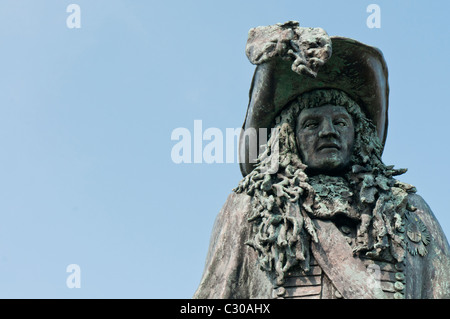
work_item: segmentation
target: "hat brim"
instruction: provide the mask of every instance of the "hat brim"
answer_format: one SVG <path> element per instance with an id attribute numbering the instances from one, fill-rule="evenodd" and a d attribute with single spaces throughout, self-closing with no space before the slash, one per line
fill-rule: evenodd
<path id="1" fill-rule="evenodd" d="M 303 93 L 318 89 L 336 89 L 344 91 L 359 105 L 365 114 L 376 126 L 378 136 L 383 146 L 387 138 L 388 115 L 388 99 L 389 91 L 387 66 L 381 51 L 375 48 L 349 38 L 339 37 L 331 37 L 332 43 L 332 56 L 318 71 L 317 77 L 313 78 L 306 75 L 300 75 L 292 71 L 291 66 L 292 62 L 276 58 L 257 66 L 253 77 L 249 95 L 249 103 L 239 142 L 239 158 L 241 171 L 244 177 L 253 170 L 256 159 L 249 159 L 249 144 L 245 137 L 244 132 L 250 128 L 255 128 L 257 133 L 260 128 L 272 128 L 276 117 L 288 103 Z"/>

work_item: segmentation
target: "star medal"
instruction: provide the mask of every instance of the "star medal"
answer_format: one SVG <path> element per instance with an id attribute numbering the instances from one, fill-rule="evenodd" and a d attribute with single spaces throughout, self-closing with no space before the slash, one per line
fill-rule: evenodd
<path id="1" fill-rule="evenodd" d="M 407 246 L 408 251 L 414 256 L 418 254 L 421 256 L 425 256 L 428 252 L 426 246 L 431 242 L 431 236 L 428 230 L 423 222 L 414 214 L 409 211 L 405 213 L 406 220 L 405 227 L 405 231 L 408 239 Z"/>

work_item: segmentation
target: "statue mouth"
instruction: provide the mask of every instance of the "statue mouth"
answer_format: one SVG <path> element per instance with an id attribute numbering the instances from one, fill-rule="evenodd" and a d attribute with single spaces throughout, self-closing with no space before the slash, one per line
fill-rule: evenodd
<path id="1" fill-rule="evenodd" d="M 322 143 L 317 149 L 317 151 L 326 150 L 334 149 L 335 150 L 339 150 L 341 149 L 339 145 L 336 143 Z"/>

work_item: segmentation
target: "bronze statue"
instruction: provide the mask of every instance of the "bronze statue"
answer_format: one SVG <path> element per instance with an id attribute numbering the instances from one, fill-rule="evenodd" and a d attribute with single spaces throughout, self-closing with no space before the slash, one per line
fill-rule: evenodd
<path id="1" fill-rule="evenodd" d="M 215 222 L 203 276 L 194 298 L 321 298 L 325 299 L 348 298 L 450 298 L 450 251 L 447 239 L 428 205 L 416 192 L 415 187 L 394 178 L 407 170 L 384 165 L 381 158 L 387 132 L 389 87 L 386 63 L 380 50 L 348 38 L 330 37 L 321 28 L 300 28 L 297 21 L 250 29 L 246 52 L 252 63 L 257 65 L 250 91 L 250 100 L 243 129 L 272 128 L 268 141 L 257 140 L 262 152 L 252 159 L 251 142 L 242 134 L 240 141 L 241 170 L 244 177 L 225 203 Z"/>

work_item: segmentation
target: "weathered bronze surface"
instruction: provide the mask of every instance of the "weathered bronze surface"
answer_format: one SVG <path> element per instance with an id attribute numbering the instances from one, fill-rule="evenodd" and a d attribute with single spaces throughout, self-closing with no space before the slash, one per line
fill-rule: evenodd
<path id="1" fill-rule="evenodd" d="M 273 128 L 268 141 L 257 141 L 265 146 L 255 159 L 250 157 L 248 140 L 240 138 L 241 171 L 244 177 L 227 200 L 215 221 L 203 276 L 194 298 L 261 298 L 364 299 L 450 298 L 450 251 L 448 242 L 430 208 L 416 192 L 415 187 L 397 180 L 406 170 L 387 166 L 381 160 L 387 130 L 388 95 L 387 68 L 382 54 L 379 50 L 350 39 L 328 36 L 323 29 L 300 28 L 296 22 L 290 22 L 250 30 L 246 51 L 250 61 L 257 65 L 250 92 L 250 101 L 243 128 Z"/>

